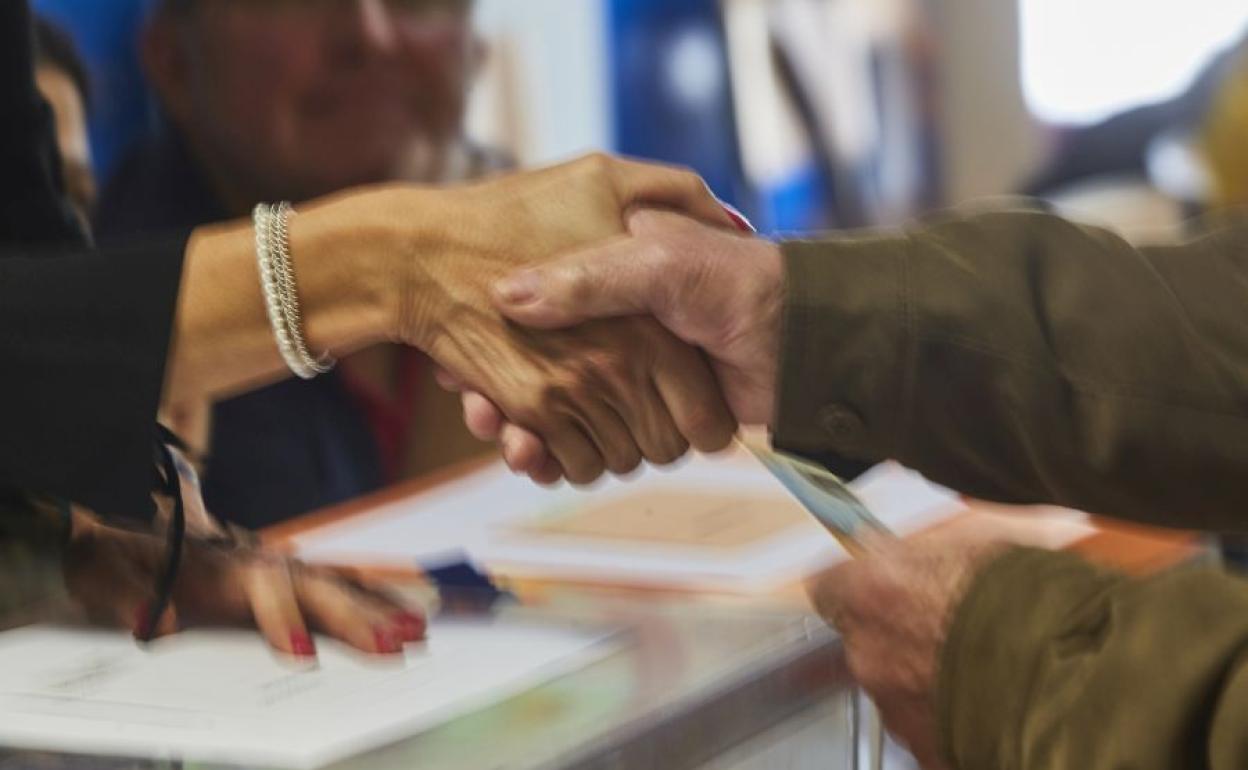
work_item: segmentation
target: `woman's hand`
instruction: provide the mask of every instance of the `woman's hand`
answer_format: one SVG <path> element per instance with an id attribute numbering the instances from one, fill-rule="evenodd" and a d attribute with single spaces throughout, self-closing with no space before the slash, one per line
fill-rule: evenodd
<path id="1" fill-rule="evenodd" d="M 573 249 L 625 235 L 626 213 L 636 205 L 667 206 L 729 229 L 734 222 L 696 174 L 596 155 L 561 166 L 453 189 L 387 187 L 343 198 L 296 218 L 292 228 L 293 250 L 299 254 L 301 237 L 312 237 L 314 217 L 332 213 L 338 223 L 329 225 L 361 243 L 382 244 L 382 252 L 394 255 L 392 284 L 396 288 L 394 337 L 425 351 L 456 379 L 493 401 L 509 421 L 543 438 L 558 465 L 572 482 L 589 483 L 607 470 L 626 474 L 644 460 L 664 465 L 680 457 L 691 445 L 705 452 L 724 448 L 737 427 L 704 356 L 649 319 L 631 318 L 595 322 L 570 330 L 546 331 L 519 328 L 502 317 L 491 298 L 491 285 L 519 267 L 543 263 Z"/>
<path id="2" fill-rule="evenodd" d="M 673 209 L 714 226 L 733 228 L 732 218 L 694 173 L 596 155 L 549 169 L 508 176 L 473 185 L 434 189 L 395 184 L 355 190 L 299 207 L 288 228 L 305 334 L 312 351 L 340 357 L 389 339 L 423 349 L 466 387 L 493 401 L 509 423 L 547 441 L 554 462 L 573 482 L 590 483 L 606 469 L 626 473 L 644 459 L 663 464 L 681 455 L 689 445 L 709 452 L 725 447 L 737 427 L 703 356 L 649 319 L 623 318 L 560 331 L 521 329 L 505 320 L 491 301 L 490 286 L 518 268 L 540 264 L 572 250 L 623 236 L 628 211 L 643 206 Z M 171 411 L 226 397 L 289 374 L 277 350 L 257 277 L 254 233 L 248 221 L 197 229 L 188 246 L 163 399 Z"/>
<path id="3" fill-rule="evenodd" d="M 425 637 L 426 618 L 385 593 L 331 569 L 310 566 L 265 548 L 188 537 L 170 605 L 155 629 L 144 628 L 157 575 L 165 563 L 167 548 L 165 537 L 110 527 L 82 513 L 75 513 L 74 536 L 65 558 L 66 585 L 93 622 L 132 629 L 139 638 L 160 637 L 188 626 L 206 624 L 256 626 L 275 650 L 295 657 L 312 658 L 316 653 L 311 632 L 320 632 L 336 638 L 364 652 L 378 654 L 400 653 L 404 642 L 420 641 Z"/>

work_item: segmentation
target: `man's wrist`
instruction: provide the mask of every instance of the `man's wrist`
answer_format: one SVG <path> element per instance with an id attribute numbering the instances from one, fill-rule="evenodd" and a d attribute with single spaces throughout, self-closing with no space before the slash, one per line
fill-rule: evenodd
<path id="1" fill-rule="evenodd" d="M 720 371 L 721 385 L 737 419 L 745 425 L 772 425 L 785 294 L 784 261 L 780 245 L 763 239 L 745 238 L 701 228 L 691 248 L 678 239 L 666 248 L 672 255 L 654 270 L 653 305 L 660 321 L 684 341 L 706 350 Z"/>
<path id="2" fill-rule="evenodd" d="M 766 241 L 766 248 L 763 252 L 761 262 L 763 266 L 760 280 L 756 283 L 753 304 L 762 341 L 759 372 L 760 391 L 758 423 L 773 428 L 776 421 L 777 397 L 780 374 L 779 364 L 782 341 L 782 331 L 787 282 L 783 253 L 779 244 Z"/>

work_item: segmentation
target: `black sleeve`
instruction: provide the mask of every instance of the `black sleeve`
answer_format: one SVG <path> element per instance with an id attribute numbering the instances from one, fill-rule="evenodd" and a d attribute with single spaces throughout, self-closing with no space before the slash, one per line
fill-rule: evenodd
<path id="1" fill-rule="evenodd" d="M 10 247 L 0 253 L 0 420 L 5 437 L 0 443 L 0 485 L 65 497 L 107 515 L 144 516 L 151 511 L 150 494 L 154 478 L 153 450 L 154 432 L 181 273 L 184 239 L 100 253 L 66 254 L 58 257 L 19 255 Z"/>
<path id="2" fill-rule="evenodd" d="M 63 194 L 51 113 L 34 84 L 31 18 L 27 0 L 0 0 L 0 199 L 0 487 L 65 497 L 107 514 L 143 517 L 150 512 L 156 418 L 179 283 L 185 239 L 103 253 L 93 253 Z"/>

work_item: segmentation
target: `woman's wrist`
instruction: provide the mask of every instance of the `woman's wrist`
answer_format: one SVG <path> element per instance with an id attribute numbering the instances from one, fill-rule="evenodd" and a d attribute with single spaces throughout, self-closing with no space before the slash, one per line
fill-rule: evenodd
<path id="1" fill-rule="evenodd" d="M 354 262 L 362 267 L 353 277 L 369 309 L 369 330 L 387 340 L 430 351 L 454 303 L 455 289 L 446 285 L 448 256 L 454 249 L 451 234 L 469 231 L 472 223 L 462 220 L 462 206 L 453 206 L 454 192 L 393 184 L 355 192 L 342 200 L 330 200 L 312 210 L 325 218 L 327 250 L 337 254 L 352 253 L 352 258 L 335 260 L 341 263 Z"/>
<path id="2" fill-rule="evenodd" d="M 335 357 L 392 338 L 398 293 L 392 275 L 389 234 L 363 223 L 352 222 L 349 211 L 336 211 L 333 204 L 298 208 L 299 213 L 290 219 L 290 246 L 307 344 L 313 355 L 331 354 Z"/>
<path id="3" fill-rule="evenodd" d="M 194 403 L 213 399 L 290 375 L 278 348 L 265 305 L 251 221 L 198 228 L 189 242 L 164 395 L 164 404 Z M 395 280 L 395 244 L 399 242 L 392 226 L 378 228 L 354 206 L 345 201 L 309 205 L 290 220 L 290 249 L 307 344 L 314 353 L 345 354 L 394 337 L 400 289 Z"/>

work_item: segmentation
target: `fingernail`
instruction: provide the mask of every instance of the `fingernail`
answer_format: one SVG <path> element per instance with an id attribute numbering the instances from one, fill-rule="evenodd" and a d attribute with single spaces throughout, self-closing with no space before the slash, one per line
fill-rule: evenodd
<path id="1" fill-rule="evenodd" d="M 397 637 L 392 629 L 383 627 L 374 627 L 374 639 L 377 652 L 381 654 L 395 654 L 402 651 L 402 641 Z"/>
<path id="2" fill-rule="evenodd" d="M 290 641 L 292 654 L 297 657 L 302 657 L 309 658 L 316 657 L 316 650 L 315 645 L 310 635 L 304 631 L 295 631 L 290 634 Z"/>
<path id="3" fill-rule="evenodd" d="M 151 604 L 148 602 L 144 602 L 135 609 L 134 620 L 132 628 L 133 634 L 137 640 L 145 642 L 151 639 L 153 631 L 153 620 L 151 616 Z"/>
<path id="4" fill-rule="evenodd" d="M 391 617 L 403 641 L 416 642 L 424 640 L 426 636 L 427 626 L 425 618 L 412 612 L 401 612 Z"/>
<path id="5" fill-rule="evenodd" d="M 537 299 L 540 286 L 540 278 L 536 271 L 521 271 L 499 281 L 495 287 L 497 295 L 504 301 L 510 304 L 525 304 L 530 303 Z"/>
<path id="6" fill-rule="evenodd" d="M 752 234 L 758 232 L 752 224 L 740 211 L 730 204 L 721 201 L 721 205 L 726 213 L 732 220 L 740 231 Z"/>

